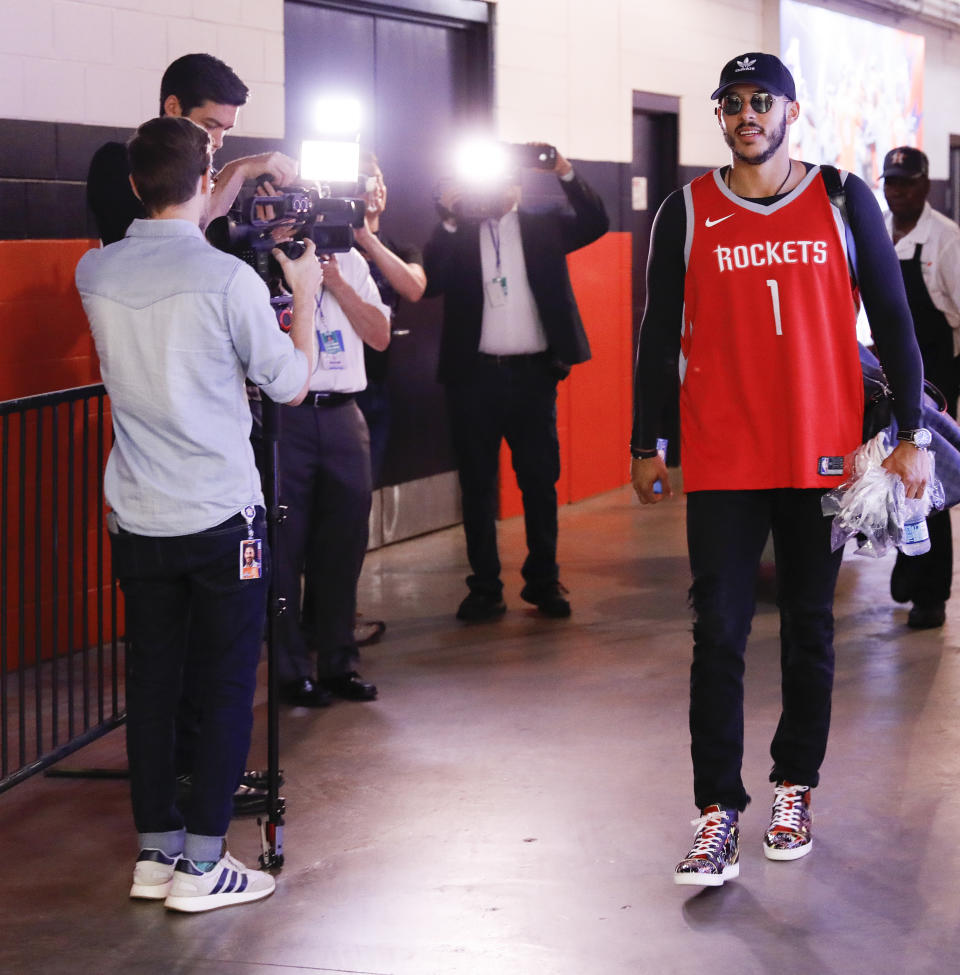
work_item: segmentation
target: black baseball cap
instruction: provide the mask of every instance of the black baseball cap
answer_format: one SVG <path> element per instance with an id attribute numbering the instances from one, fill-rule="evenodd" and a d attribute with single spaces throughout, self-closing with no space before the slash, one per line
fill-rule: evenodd
<path id="1" fill-rule="evenodd" d="M 889 151 L 884 158 L 882 178 L 891 177 L 913 179 L 928 176 L 929 165 L 927 156 L 923 152 L 916 148 L 908 146 L 900 146 Z"/>
<path id="2" fill-rule="evenodd" d="M 775 95 L 786 96 L 791 102 L 796 100 L 795 82 L 790 72 L 777 56 L 759 52 L 750 52 L 734 58 L 725 65 L 721 73 L 719 85 L 710 97 L 712 101 L 720 98 L 727 89 L 735 85 L 746 84 L 754 85 L 757 90 L 763 90 Z"/>

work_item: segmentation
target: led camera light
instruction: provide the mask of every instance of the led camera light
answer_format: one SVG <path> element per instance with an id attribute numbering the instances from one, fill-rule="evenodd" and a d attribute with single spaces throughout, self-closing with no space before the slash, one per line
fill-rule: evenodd
<path id="1" fill-rule="evenodd" d="M 300 162 L 300 174 L 302 178 L 323 183 L 355 183 L 358 177 L 359 167 L 359 145 L 354 141 L 316 140 L 304 140 L 301 145 Z"/>

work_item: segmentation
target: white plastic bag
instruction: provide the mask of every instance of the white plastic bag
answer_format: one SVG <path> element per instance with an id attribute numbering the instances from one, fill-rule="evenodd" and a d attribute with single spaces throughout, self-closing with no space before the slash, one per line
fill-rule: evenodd
<path id="1" fill-rule="evenodd" d="M 857 554 L 877 558 L 882 557 L 890 548 L 901 544 L 908 505 L 902 481 L 899 476 L 884 469 L 882 463 L 892 450 L 884 430 L 845 458 L 844 469 L 850 471 L 850 479 L 823 496 L 821 504 L 824 515 L 833 518 L 831 530 L 831 544 L 834 551 L 840 548 L 852 537 L 858 537 Z M 935 474 L 934 454 L 930 452 L 930 476 L 921 503 L 925 506 L 924 514 L 928 514 L 931 508 L 942 508 L 944 503 L 943 486 Z"/>

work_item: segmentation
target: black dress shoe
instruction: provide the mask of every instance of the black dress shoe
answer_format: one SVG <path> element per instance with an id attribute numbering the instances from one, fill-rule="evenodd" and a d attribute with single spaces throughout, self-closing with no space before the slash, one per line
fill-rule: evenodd
<path id="1" fill-rule="evenodd" d="M 326 678 L 318 680 L 318 686 L 330 695 L 353 701 L 363 702 L 375 700 L 378 693 L 375 685 L 364 681 L 355 670 L 332 678 Z"/>
<path id="2" fill-rule="evenodd" d="M 330 705 L 332 701 L 332 695 L 308 677 L 302 677 L 292 681 L 286 682 L 280 685 L 279 694 L 282 701 L 296 706 L 307 707 L 324 707 Z"/>
<path id="3" fill-rule="evenodd" d="M 521 598 L 525 601 L 535 605 L 542 614 L 552 618 L 568 618 L 571 614 L 571 607 L 569 601 L 565 598 L 569 591 L 561 583 L 557 582 L 548 586 L 542 587 L 533 587 L 526 585 L 521 592 Z"/>
<path id="4" fill-rule="evenodd" d="M 265 769 L 249 769 L 243 772 L 241 779 L 241 785 L 256 789 L 267 789 L 268 783 L 269 771 Z M 278 785 L 282 785 L 284 781 L 283 770 L 278 771 Z"/>
<path id="5" fill-rule="evenodd" d="M 923 604 L 914 604 L 908 615 L 907 624 L 910 628 L 921 629 L 939 628 L 945 624 L 945 602 L 940 602 Z"/>
<path id="6" fill-rule="evenodd" d="M 505 614 L 506 606 L 501 596 L 495 596 L 472 590 L 462 601 L 456 614 L 458 620 L 469 622 L 481 622 L 499 619 Z"/>
<path id="7" fill-rule="evenodd" d="M 355 622 L 353 634 L 353 641 L 355 646 L 360 647 L 369 646 L 379 641 L 386 629 L 386 622 L 379 620 L 370 620 L 358 618 Z"/>

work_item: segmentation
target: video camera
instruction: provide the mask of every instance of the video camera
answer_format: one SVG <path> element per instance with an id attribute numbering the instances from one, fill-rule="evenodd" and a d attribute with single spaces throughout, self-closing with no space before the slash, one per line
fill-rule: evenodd
<path id="1" fill-rule="evenodd" d="M 277 312 L 281 328 L 289 329 L 289 316 L 281 314 L 292 302 L 279 264 L 270 252 L 276 247 L 292 259 L 300 257 L 304 250 L 303 240 L 313 239 L 318 254 L 346 253 L 354 246 L 354 229 L 364 226 L 365 201 L 357 198 L 329 196 L 329 187 L 316 187 L 286 187 L 276 190 L 272 195 L 252 196 L 244 201 L 234 215 L 219 217 L 208 225 L 205 237 L 217 248 L 238 257 L 253 268 L 270 289 L 271 304 Z M 269 218 L 256 216 L 262 207 L 272 207 L 273 216 Z M 275 231 L 283 231 L 291 238 L 278 243 L 273 236 Z"/>

